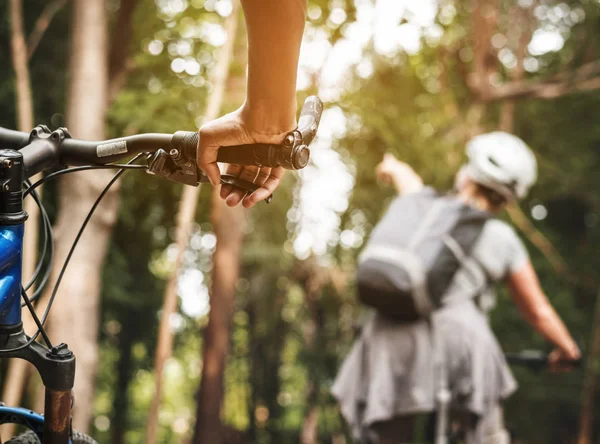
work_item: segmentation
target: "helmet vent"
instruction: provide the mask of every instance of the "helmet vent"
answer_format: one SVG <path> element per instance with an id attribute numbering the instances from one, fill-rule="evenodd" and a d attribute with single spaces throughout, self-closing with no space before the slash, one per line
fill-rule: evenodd
<path id="1" fill-rule="evenodd" d="M 501 167 L 500 166 L 497 161 L 494 160 L 496 159 L 492 158 L 494 157 L 488 156 L 488 159 L 490 163 L 497 167 Z"/>

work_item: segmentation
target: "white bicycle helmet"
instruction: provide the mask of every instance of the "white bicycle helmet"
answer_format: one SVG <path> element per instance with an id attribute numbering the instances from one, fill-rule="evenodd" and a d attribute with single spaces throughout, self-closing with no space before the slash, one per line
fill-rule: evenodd
<path id="1" fill-rule="evenodd" d="M 524 198 L 537 179 L 537 164 L 534 154 L 524 141 L 517 137 L 505 132 L 492 132 L 477 136 L 470 140 L 466 147 L 468 162 L 464 169 L 464 173 L 472 180 L 499 193 L 508 200 Z"/>

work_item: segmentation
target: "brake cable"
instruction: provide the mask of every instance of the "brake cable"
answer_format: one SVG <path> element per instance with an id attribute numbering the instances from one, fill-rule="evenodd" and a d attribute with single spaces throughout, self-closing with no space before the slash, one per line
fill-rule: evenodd
<path id="1" fill-rule="evenodd" d="M 71 247 L 60 272 L 41 320 L 38 317 L 33 306 L 24 289 L 21 286 L 21 293 L 30 312 L 38 328 L 35 334 L 25 343 L 18 347 L 4 350 L 0 350 L 0 356 L 12 353 L 29 347 L 41 334 L 48 347 L 52 347 L 44 327 L 46 321 L 57 294 L 59 286 L 76 247 L 86 227 L 102 199 L 114 184 L 127 169 L 148 169 L 143 165 L 132 165 L 135 161 L 147 153 L 140 153 L 130 160 L 127 164 L 121 165 L 120 164 L 96 165 L 69 168 L 52 173 L 36 182 L 32 186 L 28 188 L 24 195 L 30 194 L 38 187 L 52 178 L 65 174 L 73 172 L 95 169 L 111 169 L 118 168 L 119 170 L 112 178 L 100 194 L 89 211 Z"/>

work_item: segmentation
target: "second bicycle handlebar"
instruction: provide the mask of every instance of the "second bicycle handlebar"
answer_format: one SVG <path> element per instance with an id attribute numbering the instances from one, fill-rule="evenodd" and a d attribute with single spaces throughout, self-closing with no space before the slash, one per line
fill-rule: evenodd
<path id="1" fill-rule="evenodd" d="M 526 367 L 538 371 L 545 369 L 550 365 L 549 355 L 543 351 L 537 350 L 524 350 L 516 353 L 505 353 L 505 358 L 509 364 Z M 581 358 L 577 360 L 565 361 L 565 364 L 573 368 L 580 367 L 584 364 Z"/>

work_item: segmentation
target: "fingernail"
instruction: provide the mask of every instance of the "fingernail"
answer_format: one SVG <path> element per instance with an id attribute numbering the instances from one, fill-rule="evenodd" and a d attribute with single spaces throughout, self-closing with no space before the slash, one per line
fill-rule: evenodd
<path id="1" fill-rule="evenodd" d="M 256 201 L 258 201 L 266 199 L 270 194 L 270 193 L 268 190 L 264 189 L 258 189 L 254 194 Z"/>
<path id="2" fill-rule="evenodd" d="M 226 189 L 224 185 L 221 188 L 220 192 L 220 196 L 222 199 L 226 199 L 229 194 L 229 190 Z"/>
<path id="3" fill-rule="evenodd" d="M 225 199 L 226 204 L 229 206 L 235 206 L 236 202 L 235 203 L 236 199 L 235 195 L 231 194 Z"/>

